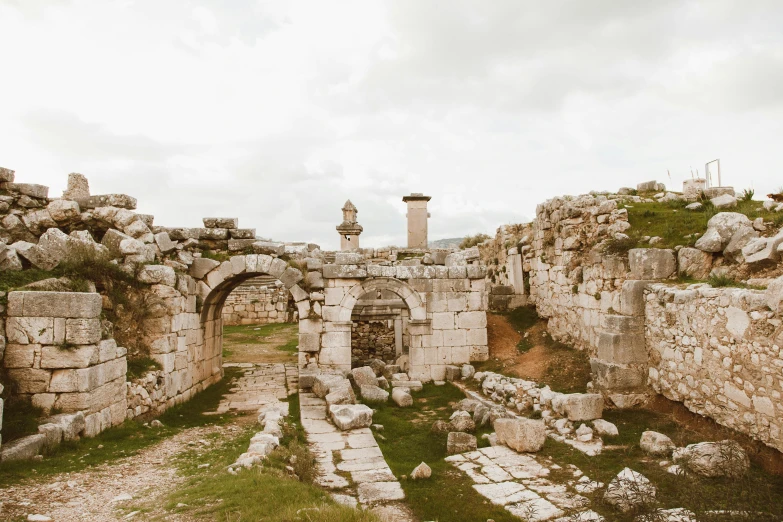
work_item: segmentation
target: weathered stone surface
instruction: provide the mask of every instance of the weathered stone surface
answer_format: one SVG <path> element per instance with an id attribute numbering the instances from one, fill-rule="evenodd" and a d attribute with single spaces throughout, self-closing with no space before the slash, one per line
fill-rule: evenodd
<path id="1" fill-rule="evenodd" d="M 367 402 L 379 402 L 384 403 L 388 401 L 389 396 L 389 392 L 377 386 L 366 384 L 360 386 L 360 394 L 363 400 Z"/>
<path id="2" fill-rule="evenodd" d="M 332 420 L 337 427 L 343 431 L 352 429 L 363 428 L 368 428 L 372 423 L 372 419 L 373 411 L 368 406 L 361 404 L 355 405 L 333 405 L 329 407 L 329 412 Z"/>
<path id="3" fill-rule="evenodd" d="M 279 243 L 267 241 L 256 241 L 252 246 L 254 252 L 258 254 L 274 255 L 281 256 L 285 253 L 285 246 L 283 243 Z"/>
<path id="4" fill-rule="evenodd" d="M 513 419 L 502 418 L 494 421 L 493 426 L 497 435 L 497 439 L 498 443 L 503 444 L 516 451 L 523 452 L 536 452 L 541 450 L 544 444 L 546 437 L 546 428 L 543 420 L 523 419 L 525 418 Z"/>
<path id="5" fill-rule="evenodd" d="M 748 456 L 744 450 L 737 442 L 728 440 L 717 442 L 706 442 L 688 445 L 684 448 L 674 449 L 673 459 L 675 463 L 694 473 L 707 477 L 740 477 L 747 473 L 750 465 Z"/>
<path id="6" fill-rule="evenodd" d="M 673 442 L 667 435 L 652 431 L 644 431 L 640 441 L 640 445 L 643 451 L 655 456 L 670 456 L 675 447 Z"/>
<path id="7" fill-rule="evenodd" d="M 162 284 L 173 287 L 176 285 L 176 274 L 173 268 L 163 265 L 145 265 L 140 271 L 138 275 L 138 280 L 145 283 L 152 284 Z"/>
<path id="8" fill-rule="evenodd" d="M 477 448 L 477 440 L 475 436 L 464 432 L 449 432 L 447 438 L 447 454 L 450 455 L 467 452 L 468 451 L 475 451 Z"/>
<path id="9" fill-rule="evenodd" d="M 695 248 L 685 247 L 678 250 L 678 273 L 684 276 L 691 277 L 695 279 L 707 279 L 712 268 L 713 257 L 710 251 L 705 251 Z"/>
<path id="10" fill-rule="evenodd" d="M 356 398 L 353 390 L 346 380 L 345 380 L 339 385 L 331 385 L 329 392 L 325 397 L 326 402 L 328 407 L 334 404 L 356 404 Z"/>
<path id="11" fill-rule="evenodd" d="M 405 389 L 397 387 L 392 390 L 392 399 L 397 406 L 402 407 L 408 407 L 413 405 L 413 398 Z"/>
<path id="12" fill-rule="evenodd" d="M 656 489 L 648 479 L 639 473 L 625 467 L 610 483 L 604 495 L 604 501 L 613 506 L 621 512 L 629 512 L 639 508 L 653 503 L 657 492 Z"/>
<path id="13" fill-rule="evenodd" d="M 708 222 L 708 228 L 704 235 L 696 242 L 695 247 L 706 252 L 720 252 L 727 246 L 735 232 L 742 226 L 753 226 L 748 217 L 743 214 L 734 212 L 720 212 L 711 218 Z"/>
<path id="14" fill-rule="evenodd" d="M 780 253 L 779 249 L 781 244 L 783 244 L 783 231 L 781 231 L 771 238 L 763 238 L 753 239 L 743 248 L 742 252 L 745 263 L 750 264 L 769 262 L 775 262 L 780 259 Z"/>
<path id="15" fill-rule="evenodd" d="M 46 206 L 50 216 L 59 224 L 65 224 L 73 222 L 80 219 L 81 213 L 80 208 L 77 202 L 63 199 L 52 201 Z"/>
<path id="16" fill-rule="evenodd" d="M 677 265 L 674 251 L 669 249 L 631 249 L 629 252 L 629 262 L 632 279 L 643 280 L 649 280 L 666 279 L 673 276 L 676 271 Z"/>
<path id="17" fill-rule="evenodd" d="M 212 259 L 204 258 L 195 258 L 189 270 L 190 275 L 196 279 L 202 279 L 212 270 L 220 265 L 220 262 Z"/>
<path id="18" fill-rule="evenodd" d="M 603 410 L 603 398 L 601 394 L 569 394 L 564 396 L 563 410 L 568 419 L 572 421 L 587 421 L 600 418 Z"/>
<path id="19" fill-rule="evenodd" d="M 72 318 L 95 318 L 99 316 L 102 308 L 102 299 L 100 294 L 94 293 L 62 292 L 42 292 L 38 291 L 32 292 L 16 291 L 8 294 L 8 305 L 9 315 L 20 317 L 49 317 Z"/>
<path id="20" fill-rule="evenodd" d="M 338 279 L 342 278 L 351 279 L 362 279 L 367 277 L 367 271 L 365 268 L 354 265 L 348 265 L 326 264 L 323 268 L 323 277 L 326 279 Z"/>
<path id="21" fill-rule="evenodd" d="M 468 380 L 472 378 L 475 374 L 475 369 L 472 365 L 468 364 L 464 364 L 461 368 L 461 376 L 463 380 Z"/>
<path id="22" fill-rule="evenodd" d="M 18 439 L 8 443 L 4 443 L 0 451 L 0 461 L 5 462 L 24 460 L 29 460 L 39 454 L 43 448 L 46 441 L 45 435 L 41 434 L 35 434 Z"/>
<path id="23" fill-rule="evenodd" d="M 758 232 L 751 226 L 745 226 L 743 225 L 735 231 L 723 252 L 724 257 L 732 262 L 739 263 L 743 261 L 742 249 L 752 240 L 758 237 Z"/>
<path id="24" fill-rule="evenodd" d="M 783 275 L 770 282 L 765 293 L 765 301 L 767 305 L 772 311 L 777 313 L 783 311 Z"/>
<path id="25" fill-rule="evenodd" d="M 475 424 L 469 413 L 465 411 L 456 411 L 451 416 L 449 424 L 451 431 L 467 432 L 471 432 L 475 430 Z"/>
<path id="26" fill-rule="evenodd" d="M 345 378 L 340 375 L 330 374 L 323 374 L 317 375 L 313 378 L 312 392 L 317 396 L 324 399 L 330 391 L 332 387 L 337 388 L 346 386 L 350 387 L 350 383 Z"/>
<path id="27" fill-rule="evenodd" d="M 367 385 L 378 386 L 378 381 L 376 375 L 372 368 L 368 366 L 362 367 L 351 369 L 351 373 L 355 382 L 357 386 Z"/>
<path id="28" fill-rule="evenodd" d="M 432 471 L 430 467 L 424 462 L 422 462 L 411 472 L 410 477 L 411 479 L 416 480 L 427 479 L 431 477 Z"/>
<path id="29" fill-rule="evenodd" d="M 203 218 L 204 228 L 215 229 L 238 229 L 238 218 L 226 218 L 207 217 Z"/>
<path id="30" fill-rule="evenodd" d="M 729 208 L 733 208 L 737 206 L 737 199 L 729 194 L 725 194 L 714 198 L 710 200 L 714 207 L 720 209 Z"/>
<path id="31" fill-rule="evenodd" d="M 607 437 L 615 437 L 619 435 L 619 432 L 616 425 L 603 419 L 597 419 L 593 421 L 593 428 L 596 433 L 600 436 Z"/>
<path id="32" fill-rule="evenodd" d="M 154 235 L 154 239 L 161 252 L 161 253 L 165 254 L 171 252 L 176 248 L 177 244 L 176 242 L 171 240 L 167 232 L 161 232 Z"/>
<path id="33" fill-rule="evenodd" d="M 461 376 L 461 368 L 457 366 L 451 365 L 447 365 L 445 369 L 445 381 L 456 381 L 460 380 Z"/>

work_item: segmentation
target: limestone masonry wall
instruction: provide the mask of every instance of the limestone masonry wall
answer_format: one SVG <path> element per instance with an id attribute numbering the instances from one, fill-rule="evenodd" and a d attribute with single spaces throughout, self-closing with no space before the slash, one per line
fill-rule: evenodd
<path id="1" fill-rule="evenodd" d="M 649 356 L 649 383 L 655 391 L 683 404 L 693 412 L 709 417 L 721 424 L 751 436 L 783 452 L 783 352 L 783 323 L 779 309 L 779 295 L 774 289 L 765 291 L 730 288 L 713 288 L 707 285 L 695 285 L 683 290 L 660 284 L 651 284 L 645 292 L 645 335 Z"/>
<path id="2" fill-rule="evenodd" d="M 230 325 L 269 324 L 275 323 L 294 322 L 296 311 L 294 307 L 289 305 L 289 293 L 282 284 L 269 277 L 252 278 L 242 283 L 233 290 L 226 300 L 223 309 L 223 325 Z"/>

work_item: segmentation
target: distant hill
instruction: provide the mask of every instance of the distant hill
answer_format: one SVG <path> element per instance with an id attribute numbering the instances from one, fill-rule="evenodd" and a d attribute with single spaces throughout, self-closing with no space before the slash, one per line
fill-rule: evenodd
<path id="1" fill-rule="evenodd" d="M 460 244 L 464 239 L 464 237 L 460 237 L 458 238 L 451 238 L 429 241 L 429 248 L 458 248 Z"/>

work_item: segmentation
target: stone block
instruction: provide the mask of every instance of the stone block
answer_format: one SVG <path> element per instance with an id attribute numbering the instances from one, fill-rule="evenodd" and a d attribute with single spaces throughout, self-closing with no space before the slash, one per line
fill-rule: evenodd
<path id="1" fill-rule="evenodd" d="M 362 367 L 351 369 L 351 374 L 357 386 L 367 385 L 378 386 L 378 381 L 374 371 L 371 367 L 367 366 Z"/>
<path id="2" fill-rule="evenodd" d="M 45 422 L 60 426 L 63 434 L 63 440 L 68 441 L 73 441 L 78 440 L 80 435 L 86 426 L 84 413 L 80 412 L 73 413 L 59 414 L 48 418 Z"/>
<path id="3" fill-rule="evenodd" d="M 5 462 L 28 460 L 40 454 L 46 442 L 46 437 L 42 434 L 37 434 L 24 437 L 2 445 L 0 452 L 0 461 Z"/>
<path id="4" fill-rule="evenodd" d="M 333 405 L 329 407 L 329 412 L 331 420 L 339 429 L 344 431 L 353 429 L 364 428 L 369 428 L 372 423 L 373 410 L 367 406 L 362 404 L 356 404 L 352 405 Z"/>
<path id="5" fill-rule="evenodd" d="M 204 227 L 210 229 L 238 229 L 238 218 L 226 218 L 204 217 L 203 220 Z"/>
<path id="6" fill-rule="evenodd" d="M 176 274 L 173 268 L 163 265 L 145 265 L 140 271 L 137 277 L 139 281 L 149 284 L 164 284 L 172 287 L 176 286 Z"/>
<path id="7" fill-rule="evenodd" d="M 486 311 L 469 311 L 467 312 L 459 312 L 457 315 L 456 327 L 462 329 L 486 328 L 487 324 Z"/>
<path id="8" fill-rule="evenodd" d="M 565 414 L 570 421 L 587 421 L 601 418 L 604 402 L 601 394 L 580 394 L 569 394 L 564 396 L 563 403 L 563 407 Z"/>
<path id="9" fill-rule="evenodd" d="M 652 281 L 636 280 L 628 280 L 623 282 L 622 288 L 620 292 L 620 313 L 624 315 L 635 316 L 643 316 L 645 312 L 644 290 Z"/>
<path id="10" fill-rule="evenodd" d="M 98 363 L 99 356 L 98 347 L 94 345 L 88 345 L 71 348 L 62 348 L 58 346 L 43 346 L 41 352 L 41 368 L 53 369 L 68 368 L 84 368 Z"/>
<path id="11" fill-rule="evenodd" d="M 171 240 L 167 232 L 161 232 L 153 235 L 155 242 L 162 253 L 165 254 L 175 250 L 177 243 Z"/>
<path id="12" fill-rule="evenodd" d="M 212 259 L 202 258 L 195 258 L 191 266 L 189 271 L 190 275 L 196 279 L 201 279 L 214 269 L 221 264 L 217 261 Z"/>
<path id="13" fill-rule="evenodd" d="M 360 253 L 348 252 L 337 252 L 335 255 L 335 264 L 340 265 L 360 265 L 364 263 L 365 259 L 364 254 Z"/>
<path id="14" fill-rule="evenodd" d="M 42 199 L 47 199 L 48 195 L 49 187 L 36 184 L 28 184 L 8 182 L 0 182 L 0 189 L 4 189 L 10 192 L 18 192 L 23 195 L 33 198 Z"/>
<path id="15" fill-rule="evenodd" d="M 666 279 L 675 275 L 677 265 L 674 250 L 666 249 L 644 248 L 646 249 L 631 249 L 629 252 L 630 278 L 638 280 L 651 280 Z"/>
<path id="16" fill-rule="evenodd" d="M 101 340 L 101 326 L 100 319 L 96 318 L 91 319 L 83 318 L 75 318 L 73 319 L 66 319 L 65 330 L 65 342 L 80 345 L 85 345 L 97 343 Z"/>
<path id="17" fill-rule="evenodd" d="M 19 344 L 52 344 L 54 341 L 54 319 L 51 317 L 9 317 L 6 321 L 6 335 L 8 342 Z"/>
<path id="18" fill-rule="evenodd" d="M 368 276 L 366 269 L 355 265 L 348 265 L 326 264 L 323 268 L 323 277 L 326 279 L 362 279 Z"/>
<path id="19" fill-rule="evenodd" d="M 477 440 L 475 436 L 471 434 L 462 432 L 450 432 L 447 436 L 447 454 L 450 455 L 458 454 L 477 450 Z"/>
<path id="20" fill-rule="evenodd" d="M 98 318 L 102 308 L 102 299 L 100 294 L 94 293 L 60 292 L 37 292 L 17 291 L 9 293 L 8 298 L 9 303 L 8 307 L 9 315 L 25 317 L 50 317 L 73 318 Z"/>
<path id="21" fill-rule="evenodd" d="M 63 428 L 57 424 L 47 423 L 38 426 L 38 433 L 44 435 L 45 439 L 43 447 L 47 450 L 52 450 L 60 444 L 63 438 Z"/>
<path id="22" fill-rule="evenodd" d="M 678 273 L 684 276 L 691 277 L 695 279 L 707 279 L 711 270 L 713 261 L 713 257 L 712 253 L 703 251 L 696 248 L 684 247 L 678 251 Z"/>
<path id="23" fill-rule="evenodd" d="M 407 388 L 399 387 L 395 387 L 392 391 L 392 399 L 395 404 L 400 407 L 408 407 L 413 405 L 413 399 L 411 395 L 407 390 Z"/>
<path id="24" fill-rule="evenodd" d="M 667 457 L 671 455 L 676 446 L 668 436 L 654 431 L 646 431 L 642 433 L 640 441 L 640 446 L 643 451 L 651 455 L 659 457 Z"/>
<path id="25" fill-rule="evenodd" d="M 445 380 L 451 382 L 460 380 L 462 375 L 461 368 L 457 366 L 451 365 L 446 365 L 445 370 Z"/>
<path id="26" fill-rule="evenodd" d="M 34 362 L 36 351 L 40 351 L 41 346 L 36 344 L 8 344 L 5 349 L 5 352 L 2 360 L 4 368 L 32 368 Z"/>
<path id="27" fill-rule="evenodd" d="M 229 235 L 231 239 L 240 240 L 253 241 L 247 244 L 247 246 L 251 246 L 254 241 L 255 242 L 256 229 L 229 229 Z"/>
<path id="28" fill-rule="evenodd" d="M 297 269 L 292 267 L 288 267 L 278 279 L 284 284 L 284 286 L 288 289 L 295 285 L 303 279 L 302 273 Z"/>
<path id="29" fill-rule="evenodd" d="M 599 389 L 615 392 L 632 391 L 637 391 L 645 388 L 647 373 L 646 368 L 608 362 L 595 359 L 591 359 L 590 363 L 594 385 Z"/>
<path id="30" fill-rule="evenodd" d="M 49 371 L 33 368 L 24 368 L 20 369 L 8 369 L 7 373 L 10 381 L 16 384 L 18 393 L 23 394 L 27 394 L 44 393 L 48 391 L 48 387 L 51 375 Z"/>
<path id="31" fill-rule="evenodd" d="M 503 418 L 499 418 L 494 421 L 493 426 L 497 435 L 497 439 L 498 443 L 503 444 L 516 451 L 521 452 L 536 452 L 542 450 L 546 437 L 546 427 L 543 420 L 538 420 L 521 418 L 517 419 Z"/>
<path id="32" fill-rule="evenodd" d="M 645 338 L 643 332 L 626 333 L 622 333 L 599 332 L 597 357 L 600 359 L 607 362 L 623 364 L 646 363 L 648 359 Z"/>
<path id="33" fill-rule="evenodd" d="M 389 392 L 377 386 L 365 384 L 360 386 L 360 395 L 365 402 L 376 403 L 384 403 L 388 401 L 389 396 Z"/>
<path id="34" fill-rule="evenodd" d="M 273 255 L 282 256 L 285 252 L 285 247 L 284 243 L 280 243 L 268 241 L 257 241 L 252 244 L 253 251 L 258 254 Z"/>
<path id="35" fill-rule="evenodd" d="M 5 168 L 0 167 L 0 182 L 6 182 L 13 183 L 15 178 L 15 171 Z"/>

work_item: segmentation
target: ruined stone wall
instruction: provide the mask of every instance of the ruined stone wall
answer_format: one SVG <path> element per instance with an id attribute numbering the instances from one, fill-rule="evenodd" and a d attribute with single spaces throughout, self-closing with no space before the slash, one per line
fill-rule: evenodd
<path id="1" fill-rule="evenodd" d="M 733 288 L 713 288 L 707 285 L 696 285 L 684 289 L 653 283 L 645 291 L 645 335 L 649 358 L 649 383 L 655 391 L 683 404 L 692 411 L 745 434 L 783 451 L 783 350 L 783 331 L 781 316 L 779 302 L 774 289 L 765 291 Z"/>
<path id="2" fill-rule="evenodd" d="M 226 299 L 223 310 L 223 325 L 232 325 L 268 324 L 290 322 L 294 320 L 295 308 L 289 305 L 289 293 L 280 282 L 278 287 L 272 278 L 262 277 L 251 279 L 237 286 Z"/>
<path id="3" fill-rule="evenodd" d="M 14 395 L 31 401 L 33 405 L 46 411 L 57 410 L 63 413 L 83 412 L 85 417 L 85 435 L 93 436 L 111 426 L 121 424 L 126 418 L 125 386 L 127 365 L 125 348 L 118 347 L 114 339 L 102 338 L 100 318 L 102 299 L 95 293 L 35 292 L 11 292 L 8 296 L 7 317 L 5 324 L 7 339 L 3 362 Z"/>
<path id="4" fill-rule="evenodd" d="M 617 208 L 618 195 L 583 195 L 575 198 L 569 197 L 553 198 L 538 206 L 536 219 L 530 225 L 513 225 L 501 227 L 495 238 L 480 246 L 482 259 L 489 264 L 490 284 L 521 286 L 510 279 L 512 257 L 517 254 L 522 256 L 522 270 L 527 304 L 534 305 L 541 316 L 548 319 L 548 329 L 554 338 L 594 353 L 597 346 L 602 316 L 619 307 L 619 290 L 628 275 L 628 262 L 625 256 L 602 255 L 599 244 L 607 239 L 621 236 L 629 227 L 626 210 Z"/>
<path id="5" fill-rule="evenodd" d="M 386 320 L 365 320 L 353 321 L 351 336 L 352 366 L 363 366 L 371 359 L 379 359 L 391 364 L 396 360 L 394 319 Z"/>

